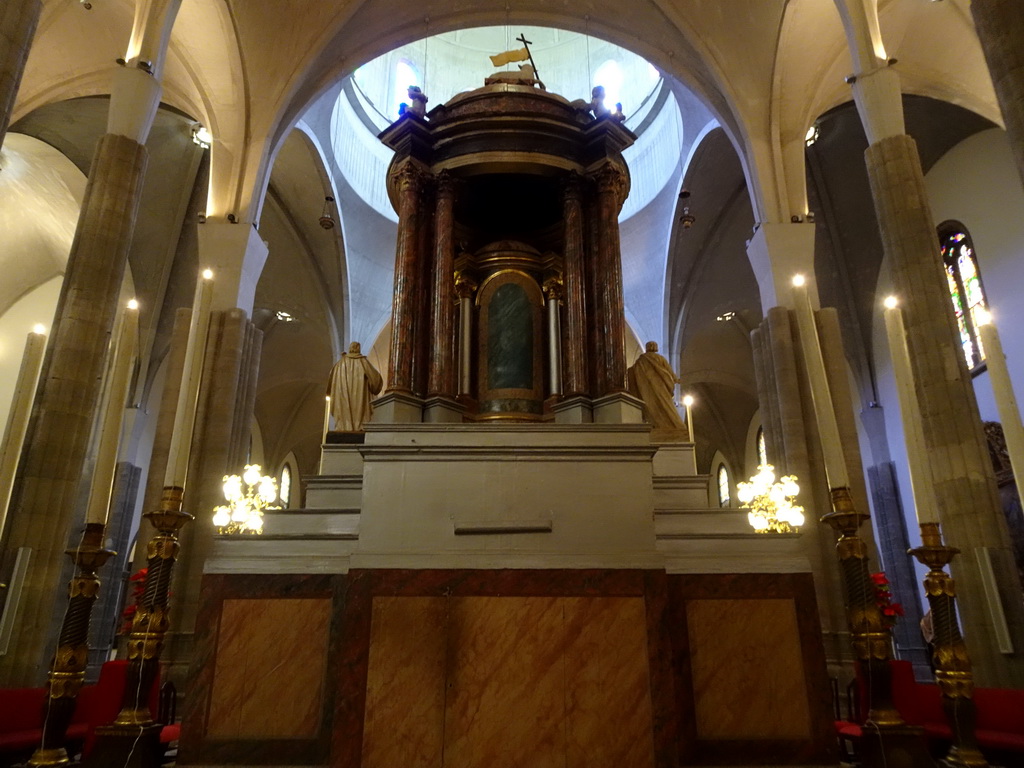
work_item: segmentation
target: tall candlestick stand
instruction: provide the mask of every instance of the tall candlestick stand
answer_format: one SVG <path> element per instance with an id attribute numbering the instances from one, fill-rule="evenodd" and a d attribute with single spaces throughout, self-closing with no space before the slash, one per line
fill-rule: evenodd
<path id="1" fill-rule="evenodd" d="M 65 766 L 69 764 L 69 758 L 64 747 L 66 733 L 74 712 L 79 692 L 83 684 L 88 652 L 88 636 L 91 613 L 98 594 L 100 583 L 96 573 L 115 552 L 104 548 L 103 543 L 105 526 L 101 523 L 88 523 L 80 546 L 66 551 L 80 571 L 69 583 L 69 602 L 60 631 L 58 645 L 48 676 L 42 741 L 28 762 L 28 766 L 39 767 Z"/>
<path id="2" fill-rule="evenodd" d="M 194 517 L 182 510 L 183 489 L 179 487 L 164 487 L 159 509 L 145 514 L 157 532 L 148 545 L 147 576 L 143 593 L 137 604 L 127 645 L 129 664 L 121 710 L 112 724 L 96 728 L 97 741 L 93 752 L 85 765 L 100 768 L 115 766 L 126 768 L 156 768 L 161 725 L 155 723 L 148 705 L 149 697 L 158 671 L 160 656 L 168 626 L 168 593 L 179 548 L 178 531 Z"/>
<path id="3" fill-rule="evenodd" d="M 943 709 L 952 732 L 952 744 L 945 761 L 948 765 L 977 767 L 989 765 L 978 748 L 975 732 L 976 708 L 973 696 L 974 685 L 970 659 L 959 628 L 955 602 L 955 585 L 952 577 L 943 570 L 961 550 L 943 545 L 939 523 L 920 523 L 922 546 L 908 551 L 920 562 L 930 569 L 923 582 L 931 610 L 934 632 L 933 660 L 936 680 L 942 696 Z"/>
<path id="4" fill-rule="evenodd" d="M 831 489 L 833 511 L 820 518 L 840 535 L 836 547 L 843 579 L 847 609 L 847 617 L 853 649 L 860 675 L 865 685 L 869 709 L 862 740 L 862 761 L 865 768 L 882 768 L 895 765 L 917 768 L 933 768 L 934 764 L 928 753 L 922 729 L 905 723 L 893 702 L 890 661 L 892 653 L 891 632 L 876 601 L 870 574 L 867 545 L 858 535 L 861 524 L 870 518 L 868 514 L 857 511 L 849 487 Z"/>

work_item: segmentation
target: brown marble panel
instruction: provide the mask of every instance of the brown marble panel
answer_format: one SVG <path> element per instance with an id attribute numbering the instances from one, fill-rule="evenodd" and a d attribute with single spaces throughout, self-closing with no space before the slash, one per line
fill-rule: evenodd
<path id="1" fill-rule="evenodd" d="M 319 728 L 331 609 L 330 599 L 230 599 L 224 601 L 217 650 L 216 666 L 207 725 L 207 736 L 220 739 L 283 738 L 311 738 Z"/>
<path id="2" fill-rule="evenodd" d="M 800 650 L 800 639 L 792 599 L 741 599 L 737 600 L 692 600 L 686 604 L 698 739 L 755 739 L 778 738 L 807 739 L 810 734 L 805 678 Z"/>
<path id="3" fill-rule="evenodd" d="M 676 706 L 679 764 L 726 765 L 799 765 L 836 763 L 837 747 L 832 724 L 831 699 L 812 575 L 805 573 L 794 574 L 756 574 L 672 575 L 666 577 L 666 623 L 671 639 L 671 664 Z M 748 599 L 783 600 L 792 602 L 799 634 L 799 652 L 805 677 L 805 686 L 802 695 L 806 702 L 809 720 L 809 737 L 789 738 L 774 734 L 759 738 L 706 738 L 698 735 L 695 672 L 691 657 L 688 605 L 694 601 L 727 601 Z M 742 659 L 734 659 L 732 664 L 748 666 Z"/>
<path id="4" fill-rule="evenodd" d="M 373 600 L 362 751 L 362 768 L 388 768 L 399 765 L 409 768 L 440 766 L 442 762 L 445 699 L 446 599 L 442 597 L 378 597 Z"/>
<path id="5" fill-rule="evenodd" d="M 324 640 L 324 648 L 336 647 L 340 641 L 340 621 L 345 607 L 344 577 L 332 575 L 207 575 L 203 577 L 189 685 L 185 692 L 182 733 L 178 761 L 178 765 L 323 765 L 328 755 L 335 694 L 333 685 L 327 686 L 325 681 L 337 679 L 337 654 L 328 654 L 326 670 L 321 664 L 319 682 L 310 681 L 311 687 L 319 689 L 322 698 L 314 734 L 309 737 L 276 737 L 263 733 L 244 737 L 216 738 L 208 734 L 208 723 L 218 669 L 217 660 L 223 625 L 226 640 L 234 634 L 229 628 L 234 624 L 232 616 L 223 617 L 224 603 L 234 600 L 258 600 L 313 599 L 335 607 L 326 611 L 330 624 L 328 635 Z M 284 648 L 279 634 L 273 644 Z M 292 622 L 297 629 L 306 626 L 301 622 Z M 218 691 L 218 697 L 225 697 L 225 691 Z"/>
<path id="6" fill-rule="evenodd" d="M 563 598 L 564 622 L 563 630 L 566 710 L 567 768 L 587 768 L 654 767 L 654 746 L 646 619 L 644 601 L 637 598 Z"/>
<path id="7" fill-rule="evenodd" d="M 444 597 L 448 604 L 451 618 L 447 638 L 449 682 L 462 680 L 480 690 L 480 712 L 471 712 L 452 686 L 447 688 L 449 720 L 453 702 L 481 728 L 480 740 L 475 732 L 461 741 L 464 755 L 481 761 L 472 764 L 507 764 L 519 754 L 518 765 L 547 765 L 544 753 L 535 761 L 521 757 L 520 744 L 561 738 L 568 745 L 571 714 L 560 720 L 564 733 L 563 737 L 549 731 L 548 715 L 529 700 L 530 690 L 549 685 L 538 670 L 565 668 L 576 622 L 566 620 L 565 609 L 573 600 L 553 601 L 545 598 L 634 598 L 636 608 L 628 608 L 632 626 L 629 643 L 637 646 L 649 669 L 661 671 L 647 683 L 650 696 L 647 736 L 658 768 L 677 766 L 676 699 L 671 679 L 671 639 L 668 629 L 667 579 L 663 571 L 582 569 L 550 570 L 352 570 L 347 577 L 338 668 L 337 707 L 334 713 L 331 765 L 340 768 L 356 768 L 362 764 L 366 705 L 368 697 L 371 626 L 377 600 L 383 597 Z M 538 610 L 538 618 L 529 622 L 540 626 L 540 646 L 531 638 L 514 636 L 525 631 L 522 611 Z M 611 628 L 604 630 L 610 655 L 619 654 L 617 634 L 623 626 L 610 611 Z M 498 721 L 506 732 L 499 738 L 512 745 L 503 755 L 493 755 Z M 632 763 L 631 752 L 618 759 L 618 765 L 648 765 L 652 762 Z M 508 670 L 525 668 L 532 670 L 520 681 Z M 505 682 L 493 688 L 486 674 L 503 676 Z M 491 657 L 502 659 L 501 665 L 484 673 Z M 456 635 L 477 631 L 479 639 L 457 639 Z M 577 675 L 581 681 L 593 680 L 592 673 L 582 669 Z M 600 708 L 581 707 L 580 719 Z M 446 744 L 444 766 L 452 765 L 450 749 Z M 565 766 L 568 752 L 563 748 L 558 765 Z M 614 746 L 616 734 L 600 734 Z M 564 700 L 571 699 L 563 683 L 560 689 Z M 560 617 L 561 625 L 550 624 L 550 616 Z M 587 720 L 577 728 L 595 730 Z M 525 717 L 522 724 L 503 721 Z M 599 761 L 604 758 L 590 754 L 586 759 Z M 452 671 L 465 660 L 466 669 Z M 504 689 L 502 697 L 488 693 Z M 614 732 L 618 722 L 604 729 Z"/>
<path id="8" fill-rule="evenodd" d="M 472 768 L 486 764 L 490 768 L 513 768 L 527 764 L 533 768 L 564 768 L 566 749 L 564 623 L 562 600 L 551 597 L 483 597 L 452 599 L 449 627 L 449 687 L 445 721 L 444 768 Z"/>

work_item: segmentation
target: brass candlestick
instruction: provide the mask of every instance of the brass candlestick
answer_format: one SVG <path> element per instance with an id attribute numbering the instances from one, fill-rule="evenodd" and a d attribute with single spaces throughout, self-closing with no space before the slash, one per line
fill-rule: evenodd
<path id="1" fill-rule="evenodd" d="M 943 570 L 961 550 L 943 545 L 939 523 L 920 523 L 922 546 L 908 551 L 920 562 L 930 569 L 923 582 L 931 610 L 934 632 L 933 660 L 936 680 L 942 696 L 943 708 L 952 732 L 952 745 L 945 760 L 948 765 L 977 767 L 989 765 L 978 748 L 975 732 L 976 707 L 973 697 L 974 685 L 970 659 L 959 628 L 955 602 L 955 584 L 953 578 Z"/>
<path id="2" fill-rule="evenodd" d="M 148 543 L 148 569 L 143 593 L 138 602 L 127 644 L 129 664 L 121 710 L 111 725 L 96 728 L 97 744 L 86 765 L 99 768 L 113 765 L 142 768 L 156 766 L 160 726 L 154 722 L 148 701 L 158 668 L 165 635 L 168 629 L 168 594 L 175 562 L 179 551 L 178 531 L 194 517 L 182 510 L 183 489 L 179 487 L 164 487 L 159 510 L 144 514 L 158 532 Z"/>
<path id="3" fill-rule="evenodd" d="M 69 583 L 69 604 L 62 623 L 57 649 L 48 676 L 42 741 L 28 762 L 28 766 L 39 767 L 65 766 L 70 763 L 64 744 L 67 730 L 73 716 L 78 696 L 83 684 L 87 662 L 89 625 L 93 607 L 98 595 L 100 583 L 96 573 L 115 552 L 104 548 L 103 543 L 105 528 L 104 523 L 88 523 L 80 546 L 66 551 L 80 571 Z"/>
<path id="4" fill-rule="evenodd" d="M 840 535 L 836 547 L 844 584 L 848 625 L 855 657 L 867 691 L 869 710 L 862 741 L 863 765 L 869 768 L 897 765 L 918 768 L 933 767 L 923 735 L 923 729 L 906 724 L 893 702 L 890 661 L 892 656 L 892 642 L 891 631 L 876 601 L 870 574 L 867 546 L 857 533 L 861 525 L 870 515 L 856 510 L 849 487 L 831 489 L 833 511 L 820 518 Z"/>

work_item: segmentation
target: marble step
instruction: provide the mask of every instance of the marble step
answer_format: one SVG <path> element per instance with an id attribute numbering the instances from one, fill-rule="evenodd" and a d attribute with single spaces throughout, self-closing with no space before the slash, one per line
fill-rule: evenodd
<path id="1" fill-rule="evenodd" d="M 755 533 L 748 523 L 745 510 L 713 508 L 676 508 L 656 509 L 654 519 L 656 539 L 675 539 L 724 538 Z"/>
<path id="2" fill-rule="evenodd" d="M 669 476 L 653 476 L 654 504 L 655 510 L 663 509 L 682 508 L 700 509 L 709 507 L 709 475 L 669 475 Z"/>
<path id="3" fill-rule="evenodd" d="M 306 509 L 310 510 L 351 509 L 361 509 L 363 478 L 361 473 L 341 475 L 322 475 L 309 478 L 306 482 Z"/>
<path id="4" fill-rule="evenodd" d="M 314 538 L 357 539 L 359 531 L 360 513 L 358 508 L 324 508 L 316 509 L 305 508 L 301 509 L 273 510 L 264 513 L 264 527 L 262 537 L 266 539 L 297 538 Z"/>
<path id="5" fill-rule="evenodd" d="M 363 458 L 360 452 L 361 445 L 346 445 L 328 444 L 323 446 L 320 469 L 320 476 L 343 475 L 363 475 Z"/>

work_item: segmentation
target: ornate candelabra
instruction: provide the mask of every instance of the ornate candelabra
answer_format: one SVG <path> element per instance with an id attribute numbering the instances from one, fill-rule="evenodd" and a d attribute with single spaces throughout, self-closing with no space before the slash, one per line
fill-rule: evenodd
<path id="1" fill-rule="evenodd" d="M 975 767 L 988 765 L 978 747 L 975 734 L 976 708 L 973 698 L 974 685 L 970 659 L 958 625 L 954 579 L 943 570 L 961 550 L 943 545 L 939 523 L 920 523 L 922 546 L 908 551 L 920 562 L 930 569 L 923 582 L 931 610 L 934 632 L 934 645 L 933 658 L 936 680 L 942 696 L 943 708 L 952 732 L 952 744 L 945 761 L 952 766 L 968 766 Z"/>
<path id="2" fill-rule="evenodd" d="M 100 581 L 96 573 L 115 552 L 103 547 L 105 527 L 102 523 L 88 523 L 80 546 L 66 551 L 80 571 L 69 583 L 69 604 L 63 620 L 57 648 L 48 676 L 47 693 L 42 742 L 27 764 L 34 767 L 69 765 L 69 758 L 64 747 L 65 736 L 74 712 L 78 695 L 83 683 L 87 659 L 89 627 L 92 609 L 99 591 Z"/>
<path id="3" fill-rule="evenodd" d="M 111 725 L 98 727 L 96 746 L 86 765 L 104 768 L 115 765 L 127 768 L 147 768 L 156 767 L 160 725 L 155 723 L 147 703 L 158 669 L 165 636 L 169 626 L 168 611 L 168 593 L 179 548 L 178 531 L 194 517 L 182 510 L 182 487 L 164 487 L 159 509 L 145 514 L 157 532 L 148 544 L 148 571 L 143 593 L 138 602 L 127 644 L 128 668 L 121 710 Z"/>
<path id="4" fill-rule="evenodd" d="M 922 729 L 906 724 L 893 704 L 890 661 L 892 654 L 891 631 L 876 601 L 869 567 L 867 546 L 859 536 L 859 527 L 870 515 L 856 510 L 849 487 L 831 489 L 833 511 L 820 518 L 839 534 L 836 548 L 842 574 L 847 608 L 847 617 L 855 658 L 866 687 L 869 709 L 862 742 L 863 764 L 868 768 L 898 765 L 917 768 L 931 767 L 935 764 L 928 755 Z"/>

